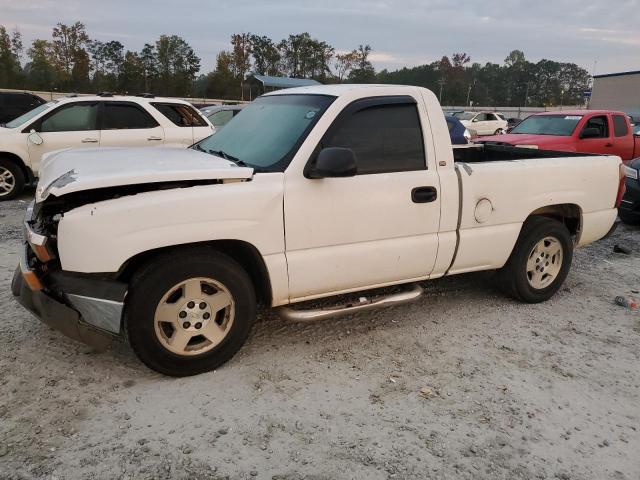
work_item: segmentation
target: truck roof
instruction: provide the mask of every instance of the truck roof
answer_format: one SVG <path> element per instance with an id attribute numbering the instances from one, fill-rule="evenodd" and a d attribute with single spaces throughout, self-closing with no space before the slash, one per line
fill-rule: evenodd
<path id="1" fill-rule="evenodd" d="M 279 90 L 265 94 L 264 96 L 294 94 L 314 94 L 335 96 L 338 97 L 354 90 L 374 90 L 380 88 L 393 88 L 405 90 L 414 90 L 421 87 L 403 85 L 381 84 L 334 84 L 330 85 L 316 85 Z"/>

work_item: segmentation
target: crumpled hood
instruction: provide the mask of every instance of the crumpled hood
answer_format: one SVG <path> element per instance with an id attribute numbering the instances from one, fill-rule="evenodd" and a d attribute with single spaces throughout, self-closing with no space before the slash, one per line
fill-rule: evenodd
<path id="1" fill-rule="evenodd" d="M 234 163 L 219 157 L 192 149 L 164 148 L 123 148 L 78 149 L 59 150 L 43 157 L 40 170 L 38 186 L 36 192 L 36 201 L 41 202 L 50 195 L 61 196 L 73 192 L 118 186 L 155 183 L 173 181 L 198 180 L 248 179 L 253 176 L 253 168 L 238 166 Z"/>

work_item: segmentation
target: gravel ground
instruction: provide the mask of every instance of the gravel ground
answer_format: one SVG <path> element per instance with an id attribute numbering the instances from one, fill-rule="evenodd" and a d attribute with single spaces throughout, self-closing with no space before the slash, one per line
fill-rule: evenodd
<path id="1" fill-rule="evenodd" d="M 165 378 L 145 368 L 125 344 L 99 354 L 50 330 L 16 304 L 9 290 L 20 242 L 22 212 L 29 197 L 0 205 L 0 478 L 5 479 L 210 479 L 225 478 L 290 479 L 385 478 L 456 479 L 640 479 L 640 314 L 614 305 L 613 297 L 640 289 L 640 228 L 621 227 L 613 237 L 576 252 L 573 269 L 562 291 L 546 304 L 526 305 L 507 300 L 494 289 L 489 273 L 464 275 L 426 283 L 428 294 L 413 304 L 311 324 L 287 324 L 267 311 L 263 312 L 248 343 L 234 359 L 215 372 L 184 379 Z M 630 255 L 612 253 L 615 242 L 633 247 Z"/>

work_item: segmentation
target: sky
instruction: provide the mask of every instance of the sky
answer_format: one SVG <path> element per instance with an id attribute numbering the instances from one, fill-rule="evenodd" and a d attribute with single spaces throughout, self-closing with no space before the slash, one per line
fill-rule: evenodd
<path id="1" fill-rule="evenodd" d="M 104 41 L 119 40 L 127 49 L 138 50 L 146 43 L 152 43 L 162 34 L 175 34 L 185 38 L 200 57 L 203 73 L 212 70 L 217 52 L 228 49 L 231 33 L 249 32 L 268 36 L 277 41 L 293 33 L 309 32 L 312 37 L 325 41 L 340 51 L 348 51 L 364 43 L 373 47 L 372 61 L 377 70 L 409 67 L 431 62 L 456 52 L 467 52 L 475 63 L 502 62 L 512 49 L 522 50 L 531 62 L 544 58 L 565 62 L 573 62 L 596 74 L 640 70 L 640 0 L 315 0 L 156 0 L 152 1 L 96 0 L 0 0 L 0 24 L 11 30 L 16 28 L 22 33 L 25 50 L 34 38 L 50 38 L 52 28 L 56 22 L 66 23 L 83 22 L 91 38 Z"/>

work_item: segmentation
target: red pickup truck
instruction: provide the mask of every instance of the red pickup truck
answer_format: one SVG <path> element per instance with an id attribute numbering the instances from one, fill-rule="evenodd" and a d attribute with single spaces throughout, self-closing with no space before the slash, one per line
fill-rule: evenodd
<path id="1" fill-rule="evenodd" d="M 598 110 L 581 110 L 577 111 L 545 112 L 528 117 L 506 134 L 478 138 L 479 142 L 563 151 L 617 155 L 625 162 L 640 156 L 640 136 L 634 135 L 632 126 L 627 115 L 622 112 Z"/>

